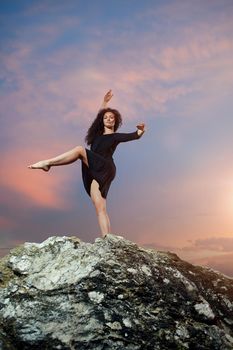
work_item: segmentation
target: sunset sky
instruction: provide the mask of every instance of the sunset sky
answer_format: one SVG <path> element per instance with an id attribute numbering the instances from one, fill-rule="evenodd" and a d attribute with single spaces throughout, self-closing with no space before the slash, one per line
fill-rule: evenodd
<path id="1" fill-rule="evenodd" d="M 0 179 L 0 256 L 9 253 L 9 248 L 25 242 L 41 242 L 50 236 L 77 236 L 85 242 L 93 242 L 100 232 L 94 207 L 83 186 L 80 160 L 68 166 L 54 167 L 48 172 L 27 169 L 29 164 L 58 155 L 78 145 L 87 146 L 84 142 L 87 130 L 97 113 L 105 93 L 111 88 L 114 95 L 109 105 L 122 113 L 123 124 L 119 132 L 133 132 L 139 122 L 145 122 L 147 130 L 141 139 L 119 145 L 114 155 L 117 174 L 108 194 L 107 205 L 113 232 L 146 247 L 175 252 L 181 258 L 196 264 L 206 265 L 233 277 L 233 0 L 227 0 L 143 0 L 65 0 L 50 0 L 32 1 L 2 0 L 0 4 L 0 87 L 1 119 L 0 136 L 1 156 Z"/>

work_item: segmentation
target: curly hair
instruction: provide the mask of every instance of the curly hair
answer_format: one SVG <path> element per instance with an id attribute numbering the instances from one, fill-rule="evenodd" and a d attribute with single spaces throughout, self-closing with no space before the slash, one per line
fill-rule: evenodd
<path id="1" fill-rule="evenodd" d="M 118 110 L 110 108 L 105 108 L 100 110 L 92 124 L 88 130 L 87 134 L 85 138 L 85 143 L 86 141 L 87 145 L 91 145 L 93 142 L 95 137 L 103 134 L 104 130 L 104 126 L 103 119 L 105 113 L 107 112 L 111 112 L 114 114 L 115 118 L 114 133 L 122 124 L 122 119 L 121 115 Z"/>

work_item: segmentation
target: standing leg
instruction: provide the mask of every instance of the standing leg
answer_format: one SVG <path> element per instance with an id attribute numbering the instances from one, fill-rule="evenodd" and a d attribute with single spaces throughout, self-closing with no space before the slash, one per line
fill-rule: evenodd
<path id="1" fill-rule="evenodd" d="M 85 148 L 81 146 L 77 146 L 71 150 L 55 157 L 47 160 L 40 161 L 34 164 L 28 166 L 28 168 L 33 169 L 41 169 L 48 172 L 51 166 L 56 166 L 68 164 L 72 163 L 78 159 L 82 159 L 87 166 L 88 166 L 88 162 Z"/>
<path id="2" fill-rule="evenodd" d="M 110 222 L 106 209 L 106 199 L 102 197 L 101 193 L 99 189 L 99 185 L 97 181 L 93 179 L 91 186 L 90 195 L 91 193 L 91 198 L 95 207 L 101 232 L 103 237 L 110 233 Z"/>

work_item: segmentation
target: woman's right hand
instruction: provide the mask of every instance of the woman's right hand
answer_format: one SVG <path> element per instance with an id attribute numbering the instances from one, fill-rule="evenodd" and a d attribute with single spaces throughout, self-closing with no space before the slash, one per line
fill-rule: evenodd
<path id="1" fill-rule="evenodd" d="M 104 103 L 108 104 L 107 103 L 109 102 L 113 95 L 111 88 L 105 95 L 104 98 Z"/>
<path id="2" fill-rule="evenodd" d="M 101 106 L 100 109 L 104 109 L 107 108 L 107 103 L 109 102 L 113 95 L 112 92 L 111 88 L 105 95 Z"/>

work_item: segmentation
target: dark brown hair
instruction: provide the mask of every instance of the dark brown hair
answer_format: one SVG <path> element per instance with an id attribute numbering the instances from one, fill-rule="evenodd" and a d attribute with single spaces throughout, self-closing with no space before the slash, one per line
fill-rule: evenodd
<path id="1" fill-rule="evenodd" d="M 118 110 L 110 108 L 105 108 L 100 110 L 92 124 L 88 130 L 85 140 L 88 145 L 91 145 L 93 142 L 95 137 L 103 134 L 104 130 L 104 126 L 103 119 L 105 113 L 107 112 L 111 112 L 114 114 L 115 118 L 114 133 L 122 124 L 122 119 L 121 115 Z"/>

